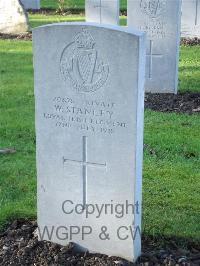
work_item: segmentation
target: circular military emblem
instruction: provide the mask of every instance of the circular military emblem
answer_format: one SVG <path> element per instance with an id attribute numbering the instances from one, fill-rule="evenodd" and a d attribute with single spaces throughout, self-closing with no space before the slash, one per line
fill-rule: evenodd
<path id="1" fill-rule="evenodd" d="M 156 18 L 163 14 L 165 12 L 166 4 L 166 0 L 141 0 L 140 7 L 142 11 L 143 12 L 147 15 L 152 18 Z"/>
<path id="2" fill-rule="evenodd" d="M 60 65 L 60 69 L 62 75 L 65 81 L 66 79 L 70 81 L 74 89 L 80 92 L 92 92 L 97 90 L 102 87 L 105 83 L 108 77 L 109 71 L 109 66 L 103 62 L 98 52 L 95 48 L 95 42 L 93 38 L 89 32 L 85 29 L 83 29 L 82 32 L 78 33 L 74 38 L 73 42 L 68 45 L 64 50 L 61 56 Z"/>

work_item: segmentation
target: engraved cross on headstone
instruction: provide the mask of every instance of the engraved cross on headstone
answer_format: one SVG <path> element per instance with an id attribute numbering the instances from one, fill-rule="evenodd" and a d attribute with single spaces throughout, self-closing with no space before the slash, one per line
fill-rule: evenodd
<path id="1" fill-rule="evenodd" d="M 198 12 L 199 4 L 199 0 L 196 0 L 195 13 L 195 27 L 198 23 Z"/>
<path id="2" fill-rule="evenodd" d="M 149 57 L 149 65 L 148 78 L 151 79 L 152 79 L 153 67 L 153 59 L 156 58 L 161 58 L 164 56 L 161 54 L 157 54 L 153 53 L 153 42 L 154 41 L 150 40 L 150 46 L 149 53 L 145 55 L 148 57 Z"/>
<path id="3" fill-rule="evenodd" d="M 82 141 L 82 160 L 78 160 L 68 159 L 63 157 L 63 163 L 64 165 L 67 161 L 68 162 L 72 164 L 78 164 L 82 166 L 82 171 L 83 189 L 83 206 L 85 209 L 85 207 L 87 203 L 87 168 L 90 167 L 97 167 L 104 168 L 106 167 L 106 163 L 89 162 L 87 158 L 88 151 L 87 148 L 87 137 L 85 136 L 83 136 Z"/>
<path id="4" fill-rule="evenodd" d="M 104 8 L 108 8 L 105 4 L 105 7 L 102 3 L 102 0 L 98 0 L 99 4 L 94 5 L 94 8 L 99 8 L 100 16 L 100 25 L 102 22 L 102 9 Z"/>

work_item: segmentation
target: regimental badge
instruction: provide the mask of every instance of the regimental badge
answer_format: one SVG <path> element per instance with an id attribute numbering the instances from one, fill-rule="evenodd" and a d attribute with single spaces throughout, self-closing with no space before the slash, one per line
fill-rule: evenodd
<path id="1" fill-rule="evenodd" d="M 144 13 L 150 17 L 152 18 L 156 18 L 160 16 L 165 12 L 166 6 L 166 0 L 141 0 L 140 5 L 140 7 L 143 13 Z"/>
<path id="2" fill-rule="evenodd" d="M 108 64 L 104 64 L 104 63 L 99 55 L 99 53 L 95 48 L 95 41 L 92 36 L 87 29 L 83 28 L 82 31 L 75 36 L 73 42 L 68 45 L 63 51 L 60 62 L 60 67 L 61 73 L 64 79 L 70 81 L 74 89 L 79 92 L 93 92 L 99 89 L 104 85 L 107 80 L 109 73 L 109 68 Z"/>

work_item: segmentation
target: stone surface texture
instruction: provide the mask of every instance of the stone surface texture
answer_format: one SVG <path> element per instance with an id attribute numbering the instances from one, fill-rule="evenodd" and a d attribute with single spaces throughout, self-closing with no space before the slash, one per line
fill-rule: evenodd
<path id="1" fill-rule="evenodd" d="M 86 0 L 85 3 L 86 21 L 89 22 L 93 22 L 107 24 L 118 25 L 119 23 L 119 12 L 120 8 L 119 4 L 119 0 Z"/>
<path id="2" fill-rule="evenodd" d="M 147 45 L 146 68 L 146 83 L 145 87 L 147 92 L 160 93 L 177 93 L 178 81 L 178 70 L 179 54 L 180 34 L 181 12 L 181 0 L 133 0 L 128 0 L 128 27 L 135 28 L 147 32 Z"/>
<path id="3" fill-rule="evenodd" d="M 16 34 L 23 33 L 27 31 L 28 31 L 28 18 L 26 13 L 23 7 L 19 1 L 17 0 L 1 0 L 0 3 L 0 33 L 9 34 Z"/>
<path id="4" fill-rule="evenodd" d="M 30 9 L 35 10 L 39 10 L 40 8 L 40 0 L 20 0 L 23 5 L 25 9 L 29 10 Z"/>
<path id="5" fill-rule="evenodd" d="M 38 221 L 40 232 L 44 232 L 45 225 L 50 231 L 53 230 L 51 240 L 45 232 L 43 238 L 64 245 L 73 241 L 83 248 L 108 255 L 119 256 L 132 261 L 140 255 L 141 247 L 140 227 L 141 223 L 141 211 L 143 144 L 144 75 L 145 69 L 145 35 L 138 31 L 129 31 L 117 26 L 103 26 L 91 23 L 62 23 L 40 27 L 33 30 L 35 83 L 36 116 L 37 157 L 38 193 Z M 97 211 L 101 208 L 102 212 Z"/>
<path id="6" fill-rule="evenodd" d="M 181 35 L 182 37 L 191 38 L 196 38 L 194 37 L 200 38 L 200 0 L 182 0 L 182 10 L 181 29 Z"/>

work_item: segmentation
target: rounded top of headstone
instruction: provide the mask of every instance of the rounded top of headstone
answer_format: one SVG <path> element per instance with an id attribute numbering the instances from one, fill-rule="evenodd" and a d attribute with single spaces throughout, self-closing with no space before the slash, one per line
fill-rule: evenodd
<path id="1" fill-rule="evenodd" d="M 143 31 L 138 30 L 135 28 L 123 27 L 115 25 L 106 24 L 102 24 L 90 22 L 63 22 L 61 23 L 54 23 L 41 26 L 37 27 L 33 29 L 33 33 L 38 31 L 47 29 L 48 30 L 52 29 L 52 30 L 57 27 L 71 27 L 69 26 L 79 27 L 81 26 L 87 28 L 87 27 L 91 27 L 102 28 L 111 30 L 116 31 L 118 31 L 122 33 L 126 33 L 137 36 L 143 36 L 147 34 Z"/>

